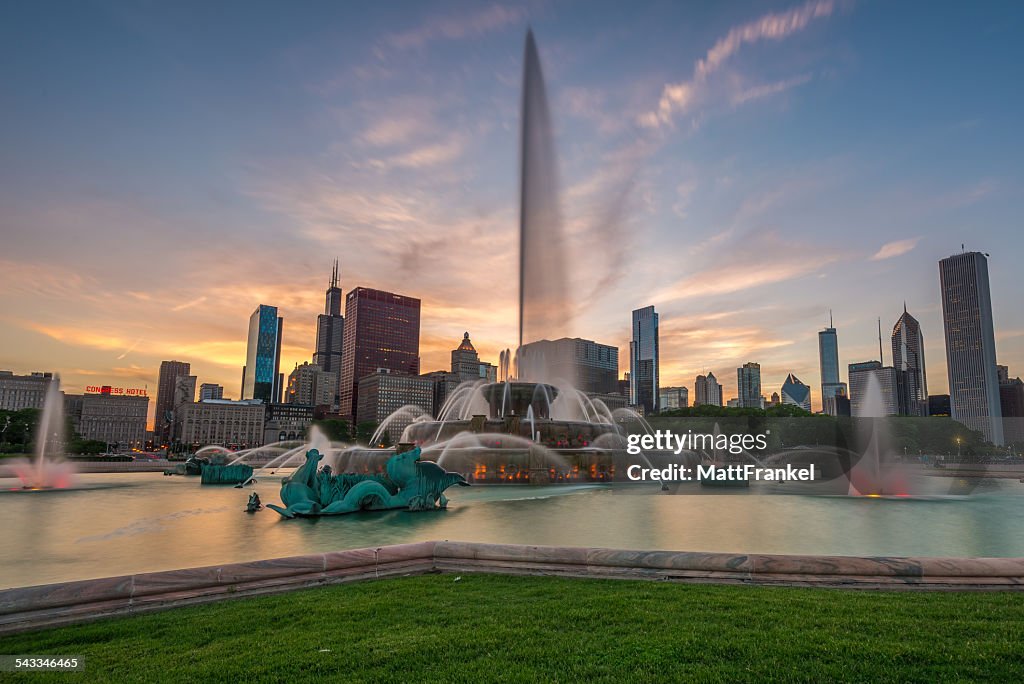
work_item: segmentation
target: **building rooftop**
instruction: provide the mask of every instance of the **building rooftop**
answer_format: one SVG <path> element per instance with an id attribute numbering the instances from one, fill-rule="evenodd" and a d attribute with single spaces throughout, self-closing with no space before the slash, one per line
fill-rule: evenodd
<path id="1" fill-rule="evenodd" d="M 470 340 L 469 333 L 465 331 L 464 336 L 462 341 L 457 350 L 459 351 L 476 352 L 475 348 Z"/>

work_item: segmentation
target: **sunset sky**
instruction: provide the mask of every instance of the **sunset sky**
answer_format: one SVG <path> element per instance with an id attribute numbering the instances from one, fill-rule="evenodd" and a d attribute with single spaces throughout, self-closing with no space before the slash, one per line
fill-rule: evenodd
<path id="1" fill-rule="evenodd" d="M 626 371 L 631 309 L 654 303 L 661 316 L 661 384 L 692 386 L 696 373 L 713 370 L 734 397 L 738 364 L 760 361 L 765 395 L 777 390 L 789 371 L 811 385 L 815 407 L 820 404 L 816 333 L 834 310 L 842 367 L 877 357 L 877 316 L 887 337 L 904 305 L 923 323 L 930 391 L 947 392 L 937 262 L 962 246 L 989 253 L 999 362 L 1024 375 L 1024 312 L 1021 305 L 1024 123 L 1024 5 L 1018 3 L 758 2 L 713 3 L 533 2 L 526 3 L 6 2 L 0 33 L 0 370 L 60 372 L 67 392 L 93 384 L 154 388 L 161 359 L 189 360 L 200 381 L 222 383 L 229 397 L 238 397 L 249 314 L 261 303 L 278 306 L 285 320 L 282 372 L 309 358 L 334 257 L 340 258 L 343 290 L 365 285 L 422 298 L 422 370 L 448 368 L 449 354 L 468 330 L 483 359 L 494 362 L 517 338 L 517 130 L 524 33 L 534 27 L 552 107 L 569 253 L 574 334 L 620 347 L 620 372 Z"/>

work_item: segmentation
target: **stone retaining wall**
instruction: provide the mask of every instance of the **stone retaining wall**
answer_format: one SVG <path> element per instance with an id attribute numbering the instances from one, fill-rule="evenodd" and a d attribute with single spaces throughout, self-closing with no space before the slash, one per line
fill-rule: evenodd
<path id="1" fill-rule="evenodd" d="M 845 588 L 951 590 L 1024 590 L 1024 558 L 922 558 L 754 555 L 513 545 L 442 541 L 414 543 L 179 570 L 53 584 L 0 591 L 0 634 L 236 597 L 267 594 L 334 583 L 436 572 L 463 573 L 475 572 L 578 577 L 663 580 L 670 581 Z"/>

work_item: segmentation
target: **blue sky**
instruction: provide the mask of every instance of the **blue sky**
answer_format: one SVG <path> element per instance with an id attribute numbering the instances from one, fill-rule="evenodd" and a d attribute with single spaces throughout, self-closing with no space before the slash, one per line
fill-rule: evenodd
<path id="1" fill-rule="evenodd" d="M 961 247 L 989 252 L 999 360 L 1015 375 L 1024 371 L 1024 316 L 1017 298 L 1022 247 L 1022 80 L 1024 8 L 1016 3 L 753 2 L 640 4 L 579 2 L 483 3 L 120 3 L 116 2 L 6 3 L 0 28 L 0 229 L 4 235 L 0 266 L 0 369 L 61 371 L 69 391 L 90 384 L 154 385 L 160 359 L 190 360 L 201 381 L 221 382 L 237 397 L 249 313 L 260 303 L 277 304 L 285 317 L 285 369 L 311 356 L 315 323 L 334 256 L 341 259 L 343 287 L 374 286 L 423 298 L 423 370 L 443 368 L 465 329 L 489 361 L 516 339 L 517 127 L 523 39 L 528 24 L 536 33 L 553 108 L 577 335 L 619 345 L 625 371 L 630 309 L 654 303 L 662 315 L 662 384 L 692 384 L 695 373 L 712 369 L 734 396 L 736 367 L 749 359 L 761 362 L 767 395 L 792 371 L 819 392 L 815 334 L 834 310 L 842 364 L 877 357 L 876 318 L 890 331 L 905 302 L 924 328 L 931 391 L 946 388 L 936 261 Z"/>

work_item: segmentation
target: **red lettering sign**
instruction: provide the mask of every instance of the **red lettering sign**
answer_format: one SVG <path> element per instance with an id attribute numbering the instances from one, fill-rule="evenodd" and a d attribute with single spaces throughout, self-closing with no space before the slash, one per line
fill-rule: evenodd
<path id="1" fill-rule="evenodd" d="M 85 393 L 92 394 L 103 394 L 115 396 L 124 396 L 145 397 L 149 395 L 146 388 L 127 388 L 107 386 L 97 386 L 91 385 L 85 387 Z"/>

